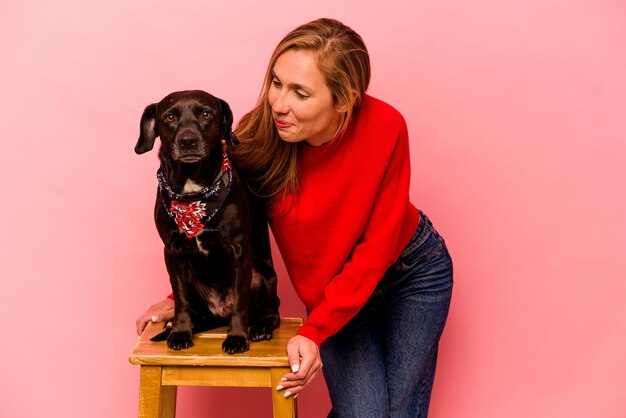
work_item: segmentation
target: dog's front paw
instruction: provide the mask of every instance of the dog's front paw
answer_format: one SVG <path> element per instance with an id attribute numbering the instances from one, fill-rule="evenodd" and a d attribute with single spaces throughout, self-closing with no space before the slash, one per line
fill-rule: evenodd
<path id="1" fill-rule="evenodd" d="M 246 338 L 241 336 L 228 336 L 223 343 L 222 346 L 223 351 L 229 354 L 233 354 L 242 353 L 249 350 L 249 346 L 248 342 Z"/>
<path id="2" fill-rule="evenodd" d="M 270 325 L 264 324 L 260 324 L 258 325 L 254 325 L 250 328 L 249 335 L 251 341 L 255 342 L 267 340 L 271 340 L 274 327 Z"/>
<path id="3" fill-rule="evenodd" d="M 192 336 L 190 332 L 176 332 L 172 331 L 169 336 L 167 340 L 167 344 L 169 348 L 177 351 L 189 348 L 193 346 Z"/>

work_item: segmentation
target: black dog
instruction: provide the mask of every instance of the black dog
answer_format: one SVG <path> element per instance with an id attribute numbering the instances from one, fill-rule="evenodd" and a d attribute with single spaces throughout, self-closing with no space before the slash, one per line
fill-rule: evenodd
<path id="1" fill-rule="evenodd" d="M 172 326 L 152 339 L 167 340 L 168 347 L 177 350 L 193 347 L 192 333 L 229 324 L 228 333 L 222 347 L 229 355 L 249 350 L 248 337 L 253 341 L 271 339 L 273 331 L 279 324 L 277 281 L 272 262 L 265 211 L 260 202 L 250 195 L 244 181 L 231 166 L 222 144 L 222 138 L 232 145 L 236 139 L 231 130 L 233 119 L 231 110 L 227 103 L 203 91 L 183 91 L 172 93 L 159 102 L 148 106 L 143 113 L 140 127 L 141 133 L 135 148 L 135 153 L 142 154 L 153 148 L 156 137 L 162 139 L 159 154 L 160 168 L 157 174 L 159 185 L 155 208 L 155 222 L 164 246 L 165 260 L 175 298 L 175 315 Z"/>

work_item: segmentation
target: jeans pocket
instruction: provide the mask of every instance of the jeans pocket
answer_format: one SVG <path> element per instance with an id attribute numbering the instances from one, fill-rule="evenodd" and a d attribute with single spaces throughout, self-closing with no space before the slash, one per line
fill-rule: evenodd
<path id="1" fill-rule="evenodd" d="M 443 239 L 438 233 L 426 215 L 420 211 L 421 219 L 418 229 L 399 257 L 397 264 L 398 268 L 402 271 L 407 271 L 424 262 L 445 248 L 445 243 Z"/>
<path id="2" fill-rule="evenodd" d="M 428 243 L 429 245 L 424 245 L 405 255 L 400 257 L 400 266 L 403 271 L 409 270 L 413 268 L 417 265 L 427 260 L 443 248 L 443 242 L 438 239 L 430 239 Z M 434 236 L 431 238 L 435 238 Z"/>

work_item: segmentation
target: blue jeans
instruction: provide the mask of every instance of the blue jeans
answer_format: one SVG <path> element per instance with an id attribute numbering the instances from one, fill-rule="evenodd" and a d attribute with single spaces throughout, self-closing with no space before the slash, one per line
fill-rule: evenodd
<path id="1" fill-rule="evenodd" d="M 452 262 L 443 239 L 436 231 L 428 218 L 420 211 L 421 219 L 416 232 L 396 262 L 387 271 L 368 302 L 354 318 L 336 334 L 325 341 L 320 347 L 324 373 L 333 406 L 328 418 L 383 418 L 426 417 L 435 373 L 438 343 L 446 322 L 452 291 Z"/>

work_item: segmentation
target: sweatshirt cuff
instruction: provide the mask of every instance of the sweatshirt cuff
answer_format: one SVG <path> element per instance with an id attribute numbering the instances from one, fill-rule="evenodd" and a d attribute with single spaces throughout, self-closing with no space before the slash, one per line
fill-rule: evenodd
<path id="1" fill-rule="evenodd" d="M 173 300 L 174 300 L 174 296 L 172 292 L 171 294 L 166 297 L 170 299 Z"/>
<path id="2" fill-rule="evenodd" d="M 305 337 L 313 341 L 319 346 L 324 342 L 326 338 L 322 336 L 316 328 L 308 325 L 305 322 L 298 331 L 297 334 Z"/>

